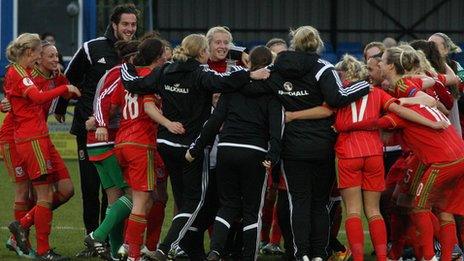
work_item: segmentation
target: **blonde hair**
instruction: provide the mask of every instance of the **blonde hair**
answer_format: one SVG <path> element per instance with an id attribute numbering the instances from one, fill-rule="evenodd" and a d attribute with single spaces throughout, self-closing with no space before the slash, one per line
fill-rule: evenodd
<path id="1" fill-rule="evenodd" d="M 366 54 L 367 50 L 372 48 L 377 47 L 380 51 L 380 53 L 382 53 L 384 52 L 386 48 L 384 44 L 382 42 L 374 41 L 369 43 L 364 47 L 363 54 L 364 59 L 367 60 L 366 58 Z"/>
<path id="2" fill-rule="evenodd" d="M 38 34 L 26 33 L 22 33 L 24 34 L 19 35 L 16 39 L 10 42 L 6 49 L 6 56 L 8 60 L 12 63 L 16 63 L 22 55 L 24 55 L 25 51 L 29 49 L 35 50 L 37 47 L 41 46 L 41 42 L 40 38 Z"/>
<path id="3" fill-rule="evenodd" d="M 353 56 L 346 54 L 342 57 L 342 60 L 335 65 L 335 69 L 339 71 L 343 71 L 345 74 L 345 80 L 352 82 L 367 79 L 369 75 L 367 68 L 365 64 L 358 60 Z"/>
<path id="4" fill-rule="evenodd" d="M 387 60 L 387 64 L 393 64 L 397 74 L 402 75 L 411 72 L 416 68 L 420 67 L 420 59 L 416 51 L 411 46 L 407 45 L 403 45 L 398 47 L 393 47 L 386 49 L 387 57 L 386 55 Z"/>
<path id="5" fill-rule="evenodd" d="M 208 48 L 208 44 L 207 39 L 204 35 L 200 34 L 190 34 L 182 40 L 181 46 L 177 46 L 173 51 L 173 60 L 186 61 L 190 58 L 195 58 L 199 56 L 201 51 L 202 51 Z"/>
<path id="6" fill-rule="evenodd" d="M 209 29 L 206 35 L 208 42 L 210 45 L 213 39 L 214 34 L 218 33 L 222 33 L 227 34 L 229 38 L 229 42 L 232 43 L 233 40 L 232 35 L 230 32 L 229 28 L 228 28 L 224 26 L 217 26 Z"/>
<path id="7" fill-rule="evenodd" d="M 416 50 L 416 53 L 419 59 L 419 66 L 415 71 L 415 73 L 419 73 L 419 74 L 423 73 L 430 72 L 436 73 L 436 71 L 431 64 L 427 58 L 425 54 L 422 50 Z"/>
<path id="8" fill-rule="evenodd" d="M 439 32 L 434 34 L 433 35 L 441 37 L 444 41 L 444 44 L 445 48 L 449 50 L 449 53 L 461 53 L 462 51 L 462 49 L 453 42 L 449 36 L 443 33 Z"/>
<path id="9" fill-rule="evenodd" d="M 319 53 L 324 46 L 323 42 L 321 38 L 317 29 L 311 26 L 302 26 L 294 30 L 290 30 L 291 42 L 291 46 L 294 50 L 298 51 L 307 52 L 314 52 Z"/>

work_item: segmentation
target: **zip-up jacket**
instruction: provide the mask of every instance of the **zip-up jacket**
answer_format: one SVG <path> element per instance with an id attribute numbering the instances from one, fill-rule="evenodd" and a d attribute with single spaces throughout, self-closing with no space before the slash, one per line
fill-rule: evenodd
<path id="1" fill-rule="evenodd" d="M 85 122 L 93 112 L 93 102 L 97 85 L 101 77 L 109 70 L 119 63 L 120 60 L 115 49 L 114 45 L 117 40 L 114 35 L 114 31 L 109 25 L 103 37 L 97 38 L 84 43 L 82 47 L 77 51 L 66 69 L 65 74 L 71 84 L 77 86 L 80 90 L 82 95 L 79 99 L 75 107 L 73 121 L 71 129 L 71 133 L 75 135 L 81 135 L 86 133 L 85 126 Z M 65 114 L 67 103 L 61 98 L 54 113 L 61 114 Z"/>
<path id="2" fill-rule="evenodd" d="M 195 59 L 189 59 L 185 62 L 177 61 L 165 65 L 152 71 L 150 74 L 143 78 L 138 77 L 134 66 L 130 64 L 123 64 L 121 68 L 122 80 L 125 88 L 130 92 L 138 94 L 144 94 L 157 93 L 162 97 L 163 105 L 163 115 L 170 120 L 182 123 L 186 132 L 181 135 L 171 133 L 163 126 L 159 127 L 157 142 L 171 146 L 188 148 L 191 143 L 199 134 L 204 123 L 209 117 L 211 113 L 212 95 L 215 92 L 231 92 L 240 88 L 250 81 L 249 72 L 243 69 L 233 72 L 220 74 L 202 65 Z"/>
<path id="3" fill-rule="evenodd" d="M 244 148 L 267 152 L 266 159 L 271 161 L 274 164 L 278 162 L 281 148 L 281 139 L 283 128 L 283 121 L 284 117 L 282 107 L 278 99 L 273 95 L 264 95 L 256 98 L 246 96 L 238 92 L 233 93 L 222 94 L 217 107 L 203 128 L 200 135 L 191 146 L 190 151 L 191 155 L 195 158 L 200 155 L 205 147 L 213 142 L 216 135 L 222 126 L 219 137 L 218 147 L 224 146 Z"/>
<path id="4" fill-rule="evenodd" d="M 278 55 L 274 65 L 270 67 L 272 75 L 265 82 L 254 81 L 254 86 L 245 90 L 256 93 L 262 91 L 275 93 L 286 111 L 296 111 L 308 109 L 319 106 L 325 102 L 331 107 L 342 107 L 369 93 L 370 85 L 364 81 L 354 83 L 348 87 L 344 88 L 340 79 L 332 64 L 322 59 L 316 53 L 306 53 L 294 51 L 284 51 Z M 326 159 L 333 154 L 333 147 L 336 139 L 336 135 L 330 126 L 334 124 L 334 117 L 324 118 L 325 119 L 307 120 L 295 120 L 286 124 L 283 138 L 282 153 L 281 157 L 285 159 Z"/>

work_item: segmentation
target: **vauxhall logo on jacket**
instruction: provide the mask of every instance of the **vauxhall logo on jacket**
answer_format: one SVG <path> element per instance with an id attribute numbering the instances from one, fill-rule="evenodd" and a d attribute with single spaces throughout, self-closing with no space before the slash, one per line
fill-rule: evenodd
<path id="1" fill-rule="evenodd" d="M 278 95 L 297 96 L 305 96 L 309 95 L 309 92 L 306 90 L 293 91 L 293 85 L 292 83 L 287 81 L 283 83 L 283 89 L 285 90 L 278 90 Z"/>
<path id="2" fill-rule="evenodd" d="M 182 88 L 178 87 L 181 85 L 178 83 L 177 84 L 171 85 L 164 85 L 164 89 L 168 91 L 173 92 L 185 94 L 187 94 L 189 93 L 189 89 L 187 88 Z"/>

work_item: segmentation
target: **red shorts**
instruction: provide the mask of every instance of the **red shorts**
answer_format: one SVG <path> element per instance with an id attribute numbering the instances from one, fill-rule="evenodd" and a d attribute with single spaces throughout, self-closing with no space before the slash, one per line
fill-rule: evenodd
<path id="1" fill-rule="evenodd" d="M 406 168 L 403 174 L 403 179 L 398 181 L 397 200 L 397 205 L 405 207 L 410 207 L 413 205 L 413 201 L 418 187 L 420 183 L 422 177 L 424 173 L 427 168 L 427 166 L 420 161 L 414 154 L 410 154 L 405 160 Z"/>
<path id="2" fill-rule="evenodd" d="M 464 158 L 462 158 L 453 162 L 441 164 L 434 164 L 427 168 L 417 188 L 415 199 L 415 206 L 423 209 L 427 208 L 436 207 L 441 211 L 458 215 L 464 215 L 464 167 Z"/>
<path id="3" fill-rule="evenodd" d="M 169 175 L 164 163 L 158 151 L 156 151 L 155 154 L 155 161 L 156 179 L 156 183 L 159 184 L 160 184 L 167 181 Z"/>
<path id="4" fill-rule="evenodd" d="M 11 181 L 17 183 L 26 181 L 29 179 L 23 167 L 22 159 L 18 154 L 16 150 L 16 146 L 14 142 L 8 142 L 10 143 L 5 142 L 0 144 L 0 154 L 3 159 L 5 165 L 6 171 L 7 171 Z"/>
<path id="5" fill-rule="evenodd" d="M 376 156 L 354 158 L 342 158 L 344 159 L 337 158 L 336 163 L 338 187 L 340 189 L 360 186 L 363 190 L 374 191 L 383 191 L 385 187 L 384 170 L 383 157 L 381 154 Z"/>
<path id="6" fill-rule="evenodd" d="M 60 155 L 51 141 L 49 137 L 39 138 L 39 139 L 22 142 L 16 144 L 16 148 L 24 163 L 25 170 L 29 177 L 32 181 L 46 174 L 50 174 L 51 179 L 46 179 L 52 182 L 61 179 L 65 176 L 69 177 L 69 173 L 67 173 L 66 167 L 64 162 Z M 53 173 L 59 173 L 60 177 L 53 177 Z"/>
<path id="7" fill-rule="evenodd" d="M 155 149 L 136 145 L 123 145 L 115 147 L 114 152 L 123 172 L 124 178 L 128 185 L 133 189 L 139 191 L 154 191 L 156 182 L 155 168 Z"/>

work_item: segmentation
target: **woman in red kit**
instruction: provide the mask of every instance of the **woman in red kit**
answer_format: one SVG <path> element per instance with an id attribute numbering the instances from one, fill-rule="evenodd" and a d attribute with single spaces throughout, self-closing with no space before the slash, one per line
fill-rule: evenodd
<path id="1" fill-rule="evenodd" d="M 11 180 L 14 184 L 15 190 L 14 206 L 13 207 L 15 220 L 19 221 L 23 217 L 27 214 L 34 204 L 32 199 L 30 199 L 30 183 L 27 175 L 24 170 L 22 161 L 20 155 L 17 154 L 14 138 L 14 125 L 13 116 L 11 112 L 11 106 L 8 100 L 4 98 L 1 105 L 1 111 L 7 114 L 6 115 L 0 129 L 0 155 L 2 156 L 6 170 Z M 17 246 L 14 236 L 10 236 L 6 243 L 7 248 L 12 251 L 15 251 L 20 257 L 24 254 Z M 31 248 L 29 255 L 33 258 L 35 257 L 35 253 Z M 4 81 L 8 82 L 10 80 L 6 77 Z"/>
<path id="2" fill-rule="evenodd" d="M 176 122 L 172 122 L 162 116 L 155 104 L 155 95 L 144 95 L 130 94 L 120 83 L 111 98 L 111 104 L 120 108 L 121 116 L 120 127 L 116 135 L 115 146 L 115 154 L 123 171 L 124 178 L 132 190 L 132 197 L 133 205 L 127 224 L 125 241 L 129 244 L 129 255 L 128 260 L 140 260 L 140 249 L 143 242 L 143 234 L 147 225 L 146 215 L 152 204 L 152 200 L 151 196 L 156 187 L 155 164 L 157 123 L 161 124 L 174 134 L 182 134 L 184 131 L 182 124 Z M 134 59 L 134 65 L 144 66 L 142 67 L 137 67 L 137 72 L 144 76 L 148 74 L 155 68 L 160 66 L 165 63 L 163 55 L 164 46 L 160 40 L 156 39 L 147 39 L 140 44 L 139 49 L 139 53 Z M 150 52 L 141 52 L 144 50 L 151 50 L 151 55 L 146 55 Z"/>
<path id="3" fill-rule="evenodd" d="M 59 58 L 57 48 L 53 45 L 46 41 L 42 41 L 42 49 L 41 58 L 38 63 L 38 64 L 31 73 L 33 82 L 39 87 L 41 91 L 48 91 L 60 86 L 69 84 L 69 83 L 65 76 L 59 70 Z M 59 160 L 60 156 L 53 166 L 53 182 L 56 190 L 53 193 L 53 198 L 52 209 L 56 209 L 61 205 L 67 202 L 74 194 L 74 188 L 66 166 L 63 160 Z M 42 104 L 42 107 L 45 119 L 47 119 L 50 109 L 52 106 L 52 101 Z M 52 100 L 57 102 L 57 99 Z"/>
<path id="4" fill-rule="evenodd" d="M 62 85 L 48 91 L 42 91 L 31 79 L 30 72 L 41 57 L 42 48 L 40 39 L 37 34 L 24 33 L 11 42 L 7 48 L 7 57 L 11 64 L 6 74 L 7 80 L 4 85 L 6 95 L 11 104 L 14 124 L 14 137 L 17 151 L 24 163 L 24 167 L 37 195 L 37 205 L 19 221 L 14 221 L 9 225 L 9 229 L 15 237 L 19 247 L 25 254 L 29 253 L 25 228 L 34 223 L 36 228 L 37 248 L 37 256 L 39 260 L 68 260 L 53 252 L 50 247 L 48 238 L 51 230 L 53 194 L 53 168 L 62 160 L 51 142 L 45 117 L 41 105 L 61 95 L 73 94 L 80 96 L 79 90 L 71 85 Z"/>
<path id="5" fill-rule="evenodd" d="M 347 131 L 340 132 L 335 146 L 337 175 L 338 186 L 345 205 L 347 218 L 345 224 L 348 239 L 354 260 L 363 260 L 364 252 L 364 236 L 362 227 L 361 214 L 362 208 L 368 220 L 371 238 L 378 260 L 386 260 L 387 248 L 386 230 L 384 221 L 379 209 L 380 196 L 385 187 L 383 160 L 383 145 L 378 130 L 367 131 Z M 335 126 L 336 130 L 345 130 L 354 124 L 370 119 L 379 118 L 382 111 L 393 111 L 404 117 L 432 127 L 432 122 L 427 120 L 415 113 L 395 103 L 395 99 L 379 88 L 374 88 L 369 94 L 348 106 L 337 109 Z M 368 77 L 367 68 L 353 57 L 346 55 L 341 62 L 336 65 L 336 69 L 340 72 L 342 80 L 346 83 L 354 82 Z"/>
<path id="6" fill-rule="evenodd" d="M 416 191 L 414 195 L 413 210 L 411 214 L 411 220 L 416 227 L 423 259 L 428 260 L 436 260 L 433 245 L 433 225 L 430 213 L 431 206 L 438 210 L 441 227 L 439 236 L 442 253 L 441 260 L 451 260 L 451 253 L 456 241 L 456 229 L 453 214 L 463 215 L 464 207 L 461 200 L 464 177 L 462 170 L 464 155 L 464 146 L 453 127 L 448 127 L 449 121 L 444 115 L 435 108 L 420 104 L 408 106 L 409 108 L 437 124 L 442 124 L 443 130 L 439 131 L 401 119 L 393 114 L 389 114 L 376 121 L 376 125 L 383 128 L 402 128 L 402 136 L 405 143 L 425 166 L 423 175 L 413 178 L 419 180 Z M 395 88 L 400 88 L 399 92 L 408 93 L 418 92 L 414 87 L 401 79 L 407 68 L 413 68 L 417 53 L 395 47 L 389 49 L 383 54 L 380 66 L 383 74 L 390 82 L 395 83 Z M 350 128 L 357 128 L 357 123 L 353 123 Z M 450 186 L 453 182 L 458 186 Z"/>

